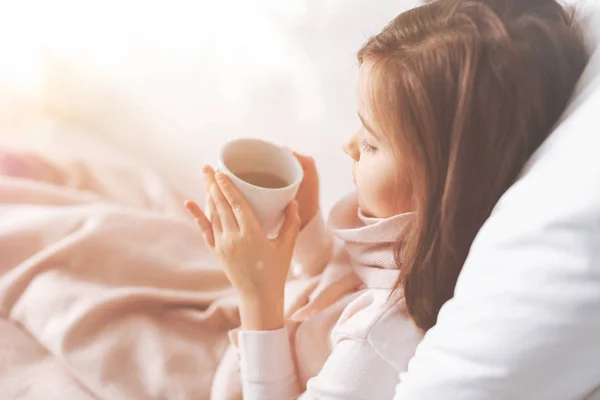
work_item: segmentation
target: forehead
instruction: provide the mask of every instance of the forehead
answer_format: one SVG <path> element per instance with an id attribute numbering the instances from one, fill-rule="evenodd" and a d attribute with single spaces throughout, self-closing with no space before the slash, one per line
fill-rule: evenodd
<path id="1" fill-rule="evenodd" d="M 371 119 L 372 114 L 371 109 L 371 103 L 373 91 L 373 87 L 372 64 L 368 62 L 364 62 L 360 67 L 358 74 L 356 93 L 358 111 L 365 118 Z"/>
<path id="2" fill-rule="evenodd" d="M 377 80 L 377 70 L 374 71 L 373 63 L 369 62 L 364 62 L 360 67 L 358 74 L 356 93 L 357 100 L 357 110 L 364 123 L 363 123 L 369 132 L 378 139 L 386 142 L 390 139 L 389 135 L 393 134 L 394 130 L 385 129 L 386 114 L 384 108 L 388 105 L 377 102 L 375 88 Z"/>

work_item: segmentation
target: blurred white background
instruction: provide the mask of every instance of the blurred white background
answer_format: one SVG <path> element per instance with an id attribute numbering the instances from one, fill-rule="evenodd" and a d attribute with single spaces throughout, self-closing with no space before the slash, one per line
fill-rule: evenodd
<path id="1" fill-rule="evenodd" d="M 357 67 L 355 55 L 361 45 L 401 11 L 416 4 L 418 0 L 219 0 L 97 0 L 1 0 L 0 5 L 0 139 L 49 149 L 54 142 L 69 142 L 74 135 L 93 135 L 118 146 L 146 160 L 184 190 L 197 184 L 198 170 L 203 163 L 213 162 L 218 148 L 226 141 L 236 136 L 254 136 L 269 139 L 315 156 L 321 170 L 324 209 L 351 188 L 349 163 L 341 151 L 342 140 L 356 128 L 354 89 Z"/>
<path id="2" fill-rule="evenodd" d="M 315 156 L 321 170 L 324 209 L 351 187 L 349 163 L 341 151 L 342 140 L 356 128 L 354 89 L 357 67 L 355 55 L 361 45 L 401 11 L 415 4 L 417 0 L 286 0 L 157 0 L 151 1 L 117 0 L 3 0 L 0 4 L 0 106 L 0 139 L 48 148 L 55 142 L 72 140 L 64 135 L 95 135 L 146 160 L 184 190 L 197 184 L 199 167 L 204 163 L 213 162 L 220 144 L 236 136 L 254 136 L 269 139 Z M 48 116 L 54 127 L 48 129 Z"/>

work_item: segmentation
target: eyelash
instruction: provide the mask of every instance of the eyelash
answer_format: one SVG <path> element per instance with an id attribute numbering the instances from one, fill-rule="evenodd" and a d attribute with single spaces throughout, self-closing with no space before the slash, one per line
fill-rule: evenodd
<path id="1" fill-rule="evenodd" d="M 365 141 L 364 139 L 360 139 L 359 144 L 360 149 L 366 152 L 374 152 L 378 149 L 376 147 L 372 146 Z"/>

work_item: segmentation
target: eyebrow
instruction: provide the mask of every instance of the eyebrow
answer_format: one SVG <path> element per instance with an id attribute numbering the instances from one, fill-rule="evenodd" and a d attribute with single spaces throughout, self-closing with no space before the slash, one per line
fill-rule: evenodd
<path id="1" fill-rule="evenodd" d="M 377 138 L 379 138 L 379 136 L 371 126 L 367 124 L 365 120 L 361 115 L 362 114 L 358 113 L 357 114 L 361 122 L 368 132 L 370 133 Z"/>

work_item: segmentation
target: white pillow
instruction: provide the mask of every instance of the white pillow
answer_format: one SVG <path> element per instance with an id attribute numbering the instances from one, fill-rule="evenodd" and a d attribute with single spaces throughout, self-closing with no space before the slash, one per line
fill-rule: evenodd
<path id="1" fill-rule="evenodd" d="M 593 393 L 600 385 L 600 47 L 595 51 L 572 104 L 561 123 L 532 159 L 523 176 L 503 197 L 475 240 L 457 285 L 455 295 L 441 310 L 438 324 L 428 332 L 397 389 L 397 398 L 404 400 L 558 400 L 592 398 L 600 400 L 600 392 Z M 600 6 L 589 2 L 586 19 L 595 47 L 600 37 Z"/>

